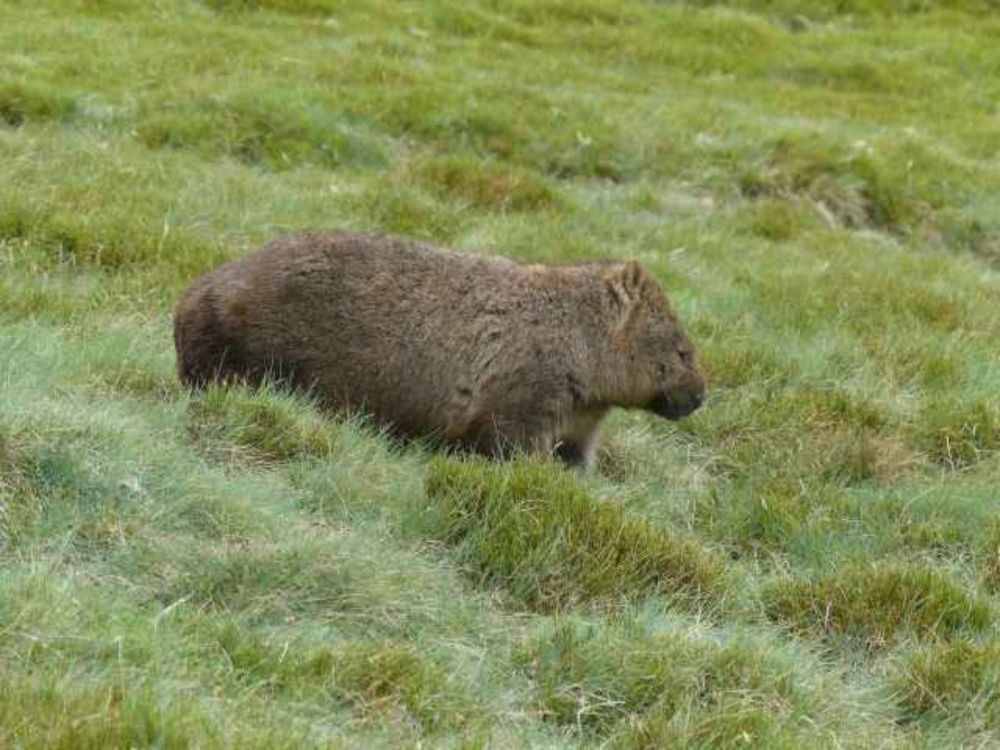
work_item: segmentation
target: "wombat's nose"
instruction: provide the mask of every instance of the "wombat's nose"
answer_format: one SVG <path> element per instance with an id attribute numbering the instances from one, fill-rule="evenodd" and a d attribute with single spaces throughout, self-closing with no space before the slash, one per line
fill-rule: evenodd
<path id="1" fill-rule="evenodd" d="M 694 394 L 691 399 L 692 407 L 692 411 L 698 408 L 703 404 L 704 400 L 704 394 Z"/>

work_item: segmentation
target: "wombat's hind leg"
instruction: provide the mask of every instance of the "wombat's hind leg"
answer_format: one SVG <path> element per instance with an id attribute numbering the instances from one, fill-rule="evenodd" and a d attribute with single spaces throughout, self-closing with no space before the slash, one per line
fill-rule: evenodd
<path id="1" fill-rule="evenodd" d="M 554 455 L 568 467 L 579 468 L 585 471 L 590 471 L 595 465 L 597 440 L 592 437 L 588 439 L 578 438 L 567 438 L 559 441 L 555 446 Z"/>
<path id="2" fill-rule="evenodd" d="M 247 382 L 259 382 L 260 377 L 254 378 L 243 360 L 241 347 L 237 344 L 230 344 L 218 336 L 206 335 L 199 330 L 198 335 L 192 336 L 185 342 L 178 334 L 176 351 L 178 377 L 187 387 L 197 390 L 203 389 L 211 383 L 226 383 L 239 380 Z"/>
<path id="3" fill-rule="evenodd" d="M 221 313 L 219 299 L 211 289 L 200 295 L 190 295 L 183 300 L 175 315 L 174 337 L 178 375 L 183 384 L 193 389 L 202 389 L 212 383 L 244 382 L 257 385 L 273 368 L 269 365 L 265 367 L 249 358 L 244 343 L 241 328 L 234 324 L 234 320 Z"/>

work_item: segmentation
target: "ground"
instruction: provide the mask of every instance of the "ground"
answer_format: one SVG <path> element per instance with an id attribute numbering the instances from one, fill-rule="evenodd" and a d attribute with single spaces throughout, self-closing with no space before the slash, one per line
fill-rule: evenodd
<path id="1" fill-rule="evenodd" d="M 1000 745 L 1000 354 L 1000 65 L 996 0 L 671 2 L 572 0 L 478 0 L 463 3 L 314 0 L 13 0 L 0 5 L 0 741 L 6 747 L 802 747 L 983 747 Z M 302 397 L 265 389 L 187 394 L 175 380 L 171 304 L 193 277 L 281 232 L 309 226 L 389 231 L 534 262 L 639 258 L 664 283 L 699 348 L 711 383 L 708 404 L 678 424 L 623 411 L 609 422 L 597 472 L 585 477 L 546 462 L 478 463 L 389 442 L 358 418 L 331 418 Z"/>

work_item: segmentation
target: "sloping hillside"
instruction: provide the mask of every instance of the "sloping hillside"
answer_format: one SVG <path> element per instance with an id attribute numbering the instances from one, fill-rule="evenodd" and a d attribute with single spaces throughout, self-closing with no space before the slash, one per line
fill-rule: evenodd
<path id="1" fill-rule="evenodd" d="M 680 3 L 627 0 L 477 0 L 465 3 L 316 0 L 9 0 L 0 5 L 0 746 L 34 748 L 181 747 L 987 747 L 1000 744 L 1000 62 L 996 0 Z M 218 389 L 192 399 L 175 380 L 170 307 L 191 278 L 285 230 L 332 226 L 389 231 L 534 262 L 638 258 L 665 284 L 697 343 L 712 386 L 707 406 L 678 424 L 620 412 L 608 424 L 597 473 L 584 478 L 543 462 L 490 465 L 392 445 L 362 423 L 329 418 L 300 396 Z"/>

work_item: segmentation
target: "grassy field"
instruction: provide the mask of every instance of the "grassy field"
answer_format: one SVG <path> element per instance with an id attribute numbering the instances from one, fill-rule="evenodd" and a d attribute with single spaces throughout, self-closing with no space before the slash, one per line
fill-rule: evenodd
<path id="1" fill-rule="evenodd" d="M 0 5 L 0 746 L 29 748 L 196 747 L 996 747 L 1000 742 L 1000 37 L 997 0 L 735 0 L 731 3 L 573 0 L 477 0 L 465 3 L 316 0 L 8 0 Z M 621 412 L 609 423 L 597 473 L 584 477 L 543 462 L 490 465 L 392 445 L 361 422 L 334 419 L 288 393 L 212 390 L 194 399 L 176 383 L 170 317 L 173 300 L 194 276 L 281 232 L 309 226 L 391 231 L 535 262 L 640 258 L 666 285 L 699 348 L 711 382 L 709 403 L 679 424 Z"/>

